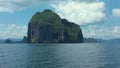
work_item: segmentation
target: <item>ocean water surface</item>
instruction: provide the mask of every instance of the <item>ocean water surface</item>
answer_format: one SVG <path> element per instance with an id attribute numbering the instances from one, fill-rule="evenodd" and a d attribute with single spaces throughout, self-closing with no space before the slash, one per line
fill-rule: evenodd
<path id="1" fill-rule="evenodd" d="M 120 68 L 120 44 L 116 44 L 100 43 L 84 43 L 82 44 L 0 44 L 0 68 Z"/>

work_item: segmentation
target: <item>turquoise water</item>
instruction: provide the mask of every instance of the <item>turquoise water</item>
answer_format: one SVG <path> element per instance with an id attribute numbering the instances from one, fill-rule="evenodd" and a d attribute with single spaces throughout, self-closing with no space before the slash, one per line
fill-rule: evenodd
<path id="1" fill-rule="evenodd" d="M 118 44 L 109 44 L 91 43 L 86 43 L 82 44 L 0 44 L 0 68 L 120 68 L 120 45 Z"/>

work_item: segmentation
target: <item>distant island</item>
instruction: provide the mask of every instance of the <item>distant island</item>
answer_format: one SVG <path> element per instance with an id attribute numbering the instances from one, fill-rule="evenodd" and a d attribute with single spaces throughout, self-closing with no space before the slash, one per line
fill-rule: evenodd
<path id="1" fill-rule="evenodd" d="M 7 39 L 6 38 L 5 43 L 11 43 L 13 42 L 9 39 Z"/>
<path id="2" fill-rule="evenodd" d="M 83 36 L 82 31 L 79 25 L 76 24 L 68 21 L 65 19 L 61 19 L 60 16 L 51 10 L 45 10 L 42 12 L 36 12 L 32 17 L 28 25 L 27 42 L 30 43 L 82 43 L 83 41 Z"/>

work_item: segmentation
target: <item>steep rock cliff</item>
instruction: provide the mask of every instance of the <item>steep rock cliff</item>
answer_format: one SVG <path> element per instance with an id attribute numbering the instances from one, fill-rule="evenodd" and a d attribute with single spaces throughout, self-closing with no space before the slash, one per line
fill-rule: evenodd
<path id="1" fill-rule="evenodd" d="M 70 22 L 65 19 L 61 19 L 56 13 L 50 10 L 46 10 L 42 12 L 38 12 L 33 15 L 28 25 L 28 34 L 27 32 L 28 38 L 28 43 L 82 43 L 83 41 L 83 37 L 82 32 L 79 26 L 76 24 Z"/>

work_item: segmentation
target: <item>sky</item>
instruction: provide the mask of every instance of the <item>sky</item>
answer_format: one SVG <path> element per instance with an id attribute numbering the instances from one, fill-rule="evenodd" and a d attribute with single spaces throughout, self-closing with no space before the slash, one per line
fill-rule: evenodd
<path id="1" fill-rule="evenodd" d="M 49 9 L 54 11 L 55 12 L 62 18 L 64 18 L 71 22 L 73 22 L 79 25 L 82 30 L 83 34 L 84 37 L 89 38 L 109 39 L 120 38 L 120 0 L 0 0 L 0 39 L 15 38 L 22 38 L 23 36 L 27 36 L 27 27 L 30 20 L 33 14 L 34 16 L 35 12 L 41 12 L 45 10 L 45 9 Z"/>

